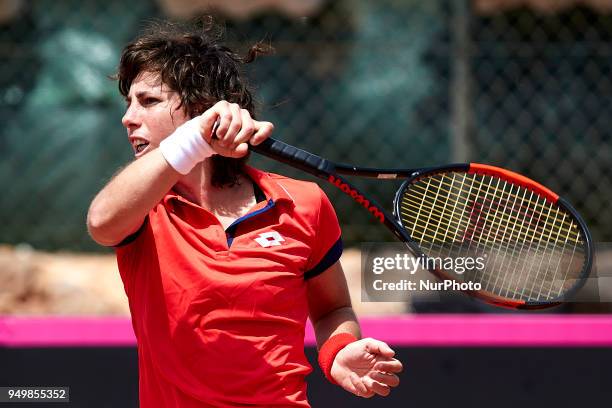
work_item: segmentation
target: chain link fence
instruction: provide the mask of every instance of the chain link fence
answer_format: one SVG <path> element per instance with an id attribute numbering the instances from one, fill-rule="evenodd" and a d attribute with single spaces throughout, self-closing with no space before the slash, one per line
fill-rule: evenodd
<path id="1" fill-rule="evenodd" d="M 276 123 L 275 137 L 332 159 L 375 167 L 417 167 L 456 161 L 478 161 L 506 167 L 528 175 L 569 199 L 583 213 L 597 240 L 611 240 L 612 227 L 610 176 L 612 103 L 611 58 L 612 16 L 577 6 L 554 14 L 539 14 L 525 7 L 487 16 L 479 15 L 469 2 L 461 0 L 403 1 L 344 0 L 323 2 L 307 16 L 299 17 L 263 10 L 245 19 L 224 15 L 230 45 L 243 49 L 257 40 L 271 41 L 277 52 L 254 63 L 250 76 L 261 104 L 259 116 Z M 28 243 L 40 249 L 96 250 L 97 246 L 88 238 L 85 226 L 86 208 L 94 195 L 117 169 L 131 160 L 131 150 L 119 121 L 124 107 L 115 84 L 106 77 L 114 72 L 122 46 L 136 35 L 146 19 L 166 16 L 159 2 L 106 0 L 65 1 L 41 0 L 23 3 L 10 16 L 0 12 L 0 118 L 0 182 L 4 190 L 0 198 L 0 243 Z M 335 204 L 347 243 L 393 239 L 349 199 L 324 186 Z M 392 183 L 364 182 L 363 188 L 387 198 L 397 186 Z M 308 177 L 253 155 L 252 162 L 267 169 L 303 178 Z"/>

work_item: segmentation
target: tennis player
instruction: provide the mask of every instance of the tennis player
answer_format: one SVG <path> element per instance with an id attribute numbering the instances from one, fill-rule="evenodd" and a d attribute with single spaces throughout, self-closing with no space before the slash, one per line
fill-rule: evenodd
<path id="1" fill-rule="evenodd" d="M 247 166 L 248 146 L 263 142 L 274 130 L 271 123 L 254 119 L 254 101 L 242 74 L 243 64 L 250 62 L 263 49 L 255 45 L 244 59 L 220 43 L 219 30 L 210 25 L 190 30 L 168 23 L 156 23 L 122 51 L 117 77 L 119 88 L 128 106 L 122 121 L 136 159 L 112 178 L 91 203 L 88 215 L 88 230 L 96 242 L 116 248 L 119 270 L 128 298 L 138 346 L 140 407 L 262 407 L 285 406 L 308 407 L 305 378 L 312 370 L 304 354 L 304 330 L 309 316 L 316 331 L 320 365 L 328 380 L 361 397 L 386 396 L 400 382 L 397 375 L 403 367 L 387 344 L 370 338 L 360 339 L 359 325 L 354 314 L 339 259 L 342 251 L 340 228 L 332 206 L 318 185 L 269 173 Z"/>

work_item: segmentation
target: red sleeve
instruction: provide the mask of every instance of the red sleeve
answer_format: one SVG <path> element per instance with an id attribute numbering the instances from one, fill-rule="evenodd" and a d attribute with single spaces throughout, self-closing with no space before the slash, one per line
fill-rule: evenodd
<path id="1" fill-rule="evenodd" d="M 318 216 L 314 230 L 313 245 L 304 276 L 306 280 L 318 275 L 326 270 L 336 262 L 340 258 L 343 248 L 341 237 L 341 231 L 336 214 L 332 205 L 324 192 L 318 187 L 320 195 L 320 205 L 318 209 Z"/>

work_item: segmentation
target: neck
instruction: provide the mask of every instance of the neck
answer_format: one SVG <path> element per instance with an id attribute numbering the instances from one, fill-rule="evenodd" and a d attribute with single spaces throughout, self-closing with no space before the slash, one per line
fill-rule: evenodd
<path id="1" fill-rule="evenodd" d="M 191 172 L 180 179 L 178 183 L 173 187 L 175 191 L 188 200 L 218 215 L 229 215 L 241 213 L 255 204 L 255 200 L 253 186 L 251 181 L 248 177 L 241 175 L 238 178 L 239 184 L 229 187 L 216 187 L 211 184 L 212 166 L 212 161 L 207 159 L 196 166 Z"/>
<path id="2" fill-rule="evenodd" d="M 213 187 L 211 183 L 212 167 L 211 159 L 206 159 L 194 167 L 191 172 L 181 178 L 174 187 L 174 190 L 182 196 L 192 202 L 201 206 L 206 203 Z"/>

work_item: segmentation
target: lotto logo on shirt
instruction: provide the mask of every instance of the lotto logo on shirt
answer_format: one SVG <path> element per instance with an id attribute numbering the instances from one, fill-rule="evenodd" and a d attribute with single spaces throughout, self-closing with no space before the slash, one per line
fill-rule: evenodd
<path id="1" fill-rule="evenodd" d="M 274 231 L 269 231 L 271 232 L 266 232 L 261 234 L 256 238 L 254 240 L 263 247 L 266 248 L 272 246 L 280 246 L 284 239 L 278 232 Z"/>

